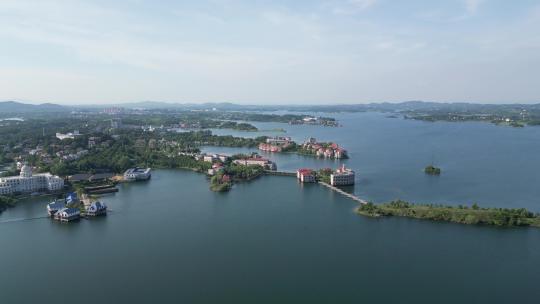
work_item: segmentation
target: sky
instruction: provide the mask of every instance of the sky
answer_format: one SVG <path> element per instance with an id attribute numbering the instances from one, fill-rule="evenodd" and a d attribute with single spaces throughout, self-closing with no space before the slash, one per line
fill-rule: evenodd
<path id="1" fill-rule="evenodd" d="M 231 102 L 243 104 L 340 104 L 418 100 L 444 102 L 514 103 L 540 103 L 540 0 L 294 0 L 252 1 L 222 0 L 173 1 L 127 0 L 0 0 L 0 100 L 70 104 L 99 104 L 144 101 L 187 102 Z"/>

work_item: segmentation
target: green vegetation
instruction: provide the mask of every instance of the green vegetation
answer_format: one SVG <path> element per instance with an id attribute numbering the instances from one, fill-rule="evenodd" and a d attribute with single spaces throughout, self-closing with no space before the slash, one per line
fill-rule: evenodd
<path id="1" fill-rule="evenodd" d="M 225 167 L 225 172 L 231 176 L 233 180 L 238 181 L 251 180 L 260 176 L 264 173 L 264 168 L 260 166 L 256 165 L 250 165 L 246 166 L 242 165 L 238 165 L 231 163 L 230 165 Z"/>
<path id="2" fill-rule="evenodd" d="M 398 216 L 439 221 L 453 222 L 464 224 L 480 224 L 500 226 L 529 226 L 540 227 L 540 214 L 535 214 L 525 209 L 482 208 L 475 204 L 471 207 L 463 206 L 458 207 L 439 205 L 426 205 L 412 204 L 401 200 L 397 200 L 389 203 L 378 205 L 371 203 L 365 205 L 361 205 L 357 210 L 358 213 L 367 216 L 375 217 L 386 216 Z"/>
<path id="3" fill-rule="evenodd" d="M 333 172 L 333 170 L 329 168 L 324 168 L 326 169 L 322 169 L 318 170 L 316 175 L 318 180 L 328 184 L 330 184 L 330 176 Z"/>
<path id="4" fill-rule="evenodd" d="M 9 207 L 13 207 L 16 203 L 16 201 L 14 198 L 7 196 L 0 196 L 0 213 Z"/>
<path id="5" fill-rule="evenodd" d="M 210 182 L 210 190 L 217 192 L 225 192 L 230 190 L 232 186 L 232 183 L 228 177 L 228 176 L 220 172 L 220 173 L 217 174 L 211 177 Z"/>
<path id="6" fill-rule="evenodd" d="M 499 105 L 459 103 L 445 104 L 418 103 L 408 109 L 405 109 L 399 112 L 407 119 L 412 119 L 432 122 L 439 121 L 459 122 L 470 121 L 474 121 L 489 122 L 497 125 L 515 127 L 520 128 L 526 126 L 534 126 L 540 124 L 540 104 L 532 104 L 528 105 L 520 104 L 503 104 Z M 399 108 L 399 104 L 394 106 Z"/>
<path id="7" fill-rule="evenodd" d="M 425 167 L 424 172 L 429 175 L 440 175 L 441 173 L 441 169 L 432 165 L 429 165 Z"/>

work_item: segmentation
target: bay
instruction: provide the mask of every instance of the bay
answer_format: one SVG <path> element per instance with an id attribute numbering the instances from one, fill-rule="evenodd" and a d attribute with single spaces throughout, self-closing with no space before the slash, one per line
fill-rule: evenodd
<path id="1" fill-rule="evenodd" d="M 155 170 L 151 181 L 121 185 L 118 193 L 103 197 L 111 210 L 107 216 L 68 224 L 57 223 L 45 217 L 45 198 L 34 198 L 0 214 L 0 303 L 7 303 L 150 303 L 359 303 L 504 303 L 511 302 L 536 303 L 540 295 L 537 284 L 540 279 L 540 229 L 473 226 L 398 218 L 372 219 L 354 214 L 356 203 L 317 185 L 301 185 L 294 178 L 266 176 L 252 182 L 236 184 L 229 193 L 209 192 L 206 176 L 188 171 Z M 288 134 L 298 140 L 311 136 L 340 143 L 349 150 L 352 157 L 344 162 L 357 171 L 357 184 L 351 191 L 373 200 L 382 201 L 396 197 L 418 201 L 459 203 L 477 201 L 491 206 L 522 207 L 538 210 L 539 128 L 512 129 L 477 123 L 427 123 L 386 118 L 377 113 L 341 114 L 342 127 L 285 126 Z M 270 154 L 281 169 L 294 169 L 301 166 L 337 166 L 339 162 L 282 154 Z M 426 177 L 421 170 L 435 153 L 435 162 L 444 169 L 440 178 Z"/>

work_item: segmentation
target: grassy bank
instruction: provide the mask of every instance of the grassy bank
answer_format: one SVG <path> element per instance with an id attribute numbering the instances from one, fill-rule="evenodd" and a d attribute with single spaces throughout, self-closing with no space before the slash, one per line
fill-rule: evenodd
<path id="1" fill-rule="evenodd" d="M 451 222 L 465 224 L 480 224 L 511 227 L 516 226 L 529 226 L 540 227 L 540 214 L 535 214 L 525 209 L 482 208 L 478 207 L 475 203 L 474 207 L 460 206 L 456 207 L 440 205 L 427 205 L 413 204 L 399 200 L 388 203 L 377 205 L 370 203 L 361 206 L 356 210 L 359 214 L 372 217 L 389 216 L 398 216 L 439 221 Z"/>
<path id="2" fill-rule="evenodd" d="M 16 199 L 6 196 L 0 196 L 0 213 L 9 207 L 13 207 L 16 203 Z"/>

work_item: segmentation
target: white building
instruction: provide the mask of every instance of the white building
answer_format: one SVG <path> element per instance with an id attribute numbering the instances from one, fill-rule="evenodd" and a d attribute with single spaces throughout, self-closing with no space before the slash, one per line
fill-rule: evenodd
<path id="1" fill-rule="evenodd" d="M 271 170 L 277 170 L 277 167 L 275 163 L 267 159 L 258 157 L 257 158 L 253 158 L 239 159 L 233 161 L 234 164 L 246 166 L 253 165 L 257 165 L 261 166 L 266 169 Z"/>
<path id="2" fill-rule="evenodd" d="M 26 165 L 23 165 L 19 176 L 0 177 L 0 195 L 7 195 L 17 193 L 29 193 L 45 191 L 58 191 L 64 189 L 64 180 L 58 176 L 54 176 L 49 173 L 36 174 L 32 174 L 32 168 Z"/>
<path id="3" fill-rule="evenodd" d="M 77 136 L 79 136 L 81 135 L 78 130 L 75 130 L 72 134 L 71 132 L 64 134 L 60 133 L 56 133 L 56 137 L 61 140 L 68 139 L 73 139 Z"/>
<path id="4" fill-rule="evenodd" d="M 270 144 L 281 145 L 287 144 L 291 142 L 293 138 L 289 137 L 275 136 L 277 137 L 270 137 L 266 139 L 266 143 Z"/>
<path id="5" fill-rule="evenodd" d="M 354 185 L 355 181 L 355 173 L 352 169 L 345 168 L 345 165 L 343 165 L 338 169 L 334 172 L 334 173 L 330 175 L 330 182 L 332 186 L 349 185 Z"/>
<path id="6" fill-rule="evenodd" d="M 126 170 L 124 174 L 124 179 L 128 181 L 145 180 L 147 180 L 151 178 L 151 168 L 141 169 L 143 168 L 131 168 L 127 170 Z"/>

